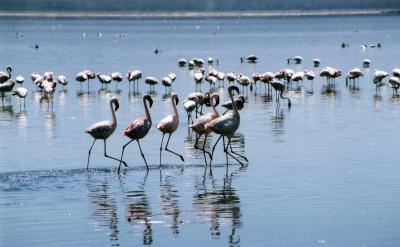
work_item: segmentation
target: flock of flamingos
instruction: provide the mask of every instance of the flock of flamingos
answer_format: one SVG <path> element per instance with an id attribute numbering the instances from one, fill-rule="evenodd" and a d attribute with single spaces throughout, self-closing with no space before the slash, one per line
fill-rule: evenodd
<path id="1" fill-rule="evenodd" d="M 304 78 L 312 82 L 316 76 L 313 70 L 300 71 L 296 72 L 290 69 L 284 69 L 277 72 L 256 73 L 249 77 L 232 72 L 225 75 L 223 72 L 211 68 L 207 74 L 203 67 L 205 60 L 194 58 L 189 60 L 181 59 L 177 62 L 180 67 L 187 67 L 194 72 L 193 77 L 196 87 L 206 81 L 210 83 L 210 89 L 207 93 L 195 92 L 188 95 L 183 102 L 183 106 L 187 114 L 189 126 L 197 135 L 194 147 L 203 151 L 205 160 L 207 153 L 211 163 L 216 145 L 222 137 L 224 152 L 243 166 L 245 161 L 249 162 L 245 156 L 234 151 L 231 145 L 231 139 L 240 125 L 240 116 L 239 111 L 244 107 L 245 97 L 241 95 L 238 87 L 235 82 L 242 87 L 242 92 L 245 93 L 257 86 L 257 82 L 264 85 L 265 92 L 272 96 L 272 88 L 276 94 L 275 99 L 278 105 L 280 99 L 288 100 L 288 107 L 291 107 L 291 100 L 283 95 L 286 89 L 302 82 Z M 144 94 L 143 103 L 146 117 L 133 120 L 122 133 L 130 139 L 122 148 L 121 157 L 117 158 L 107 154 L 106 141 L 114 132 L 117 126 L 117 118 L 115 113 L 119 107 L 119 101 L 114 97 L 109 102 L 113 119 L 97 122 L 84 130 L 94 139 L 88 153 L 87 166 L 88 170 L 92 148 L 97 140 L 104 140 L 104 156 L 119 162 L 118 173 L 122 166 L 129 167 L 123 159 L 125 149 L 131 142 L 136 141 L 147 169 L 149 169 L 145 156 L 140 145 L 140 140 L 146 137 L 152 125 L 150 110 L 153 104 L 153 100 L 149 94 Z M 171 95 L 172 113 L 161 120 L 156 127 L 162 134 L 160 149 L 160 167 L 162 163 L 162 149 L 177 156 L 184 162 L 184 157 L 168 148 L 169 142 L 172 135 L 177 129 L 179 125 L 179 116 L 177 108 L 180 99 L 176 93 L 171 93 L 171 88 L 176 78 L 175 73 L 170 73 L 162 79 L 161 83 Z M 8 66 L 6 72 L 0 71 L 0 91 L 2 99 L 2 104 L 6 93 L 11 93 L 20 99 L 20 108 L 29 91 L 21 86 L 25 80 L 21 75 L 12 80 L 12 68 Z M 51 101 L 58 82 L 64 88 L 68 83 L 67 77 L 61 75 L 56 78 L 52 72 L 46 72 L 42 75 L 35 72 L 31 75 L 32 83 Z M 82 84 L 86 81 L 89 91 L 89 80 L 97 78 L 103 89 L 113 82 L 118 83 L 123 80 L 122 74 L 118 72 L 107 74 L 96 74 L 87 69 L 76 75 L 75 80 L 80 83 L 82 90 Z M 229 82 L 228 93 L 231 100 L 221 105 L 228 110 L 221 115 L 215 108 L 219 103 L 219 95 L 212 92 L 216 84 L 224 83 L 225 79 Z M 335 86 L 335 79 L 342 76 L 342 72 L 336 68 L 326 67 L 319 72 L 319 77 L 325 77 L 329 86 Z M 129 71 L 126 76 L 129 83 L 129 89 L 138 90 L 138 84 L 142 76 L 141 70 Z M 385 83 L 384 79 L 390 75 L 385 71 L 375 70 L 373 74 L 373 80 L 377 93 Z M 393 76 L 388 79 L 388 84 L 393 90 L 395 97 L 400 86 L 400 68 L 395 68 L 392 72 Z M 358 68 L 354 68 L 346 74 L 346 86 L 355 86 L 358 79 L 364 73 Z M 206 138 L 212 132 L 220 136 L 210 151 L 205 149 Z M 160 83 L 157 78 L 150 76 L 145 78 L 145 83 L 149 85 L 151 93 L 156 84 Z M 239 58 L 242 63 L 257 63 L 258 57 L 254 55 Z M 288 64 L 292 63 L 299 64 L 303 62 L 303 58 L 299 56 L 287 59 Z M 207 59 L 207 63 L 211 65 L 219 62 L 211 57 Z M 362 63 L 363 67 L 370 67 L 371 60 L 366 59 Z M 320 67 L 320 59 L 313 59 L 314 68 Z M 203 105 L 211 108 L 209 113 L 203 114 Z M 204 136 L 203 146 L 199 148 L 198 143 L 201 136 Z M 168 137 L 163 149 L 164 138 L 167 133 Z M 197 118 L 193 120 L 192 114 Z M 20 85 L 15 88 L 16 83 Z"/>

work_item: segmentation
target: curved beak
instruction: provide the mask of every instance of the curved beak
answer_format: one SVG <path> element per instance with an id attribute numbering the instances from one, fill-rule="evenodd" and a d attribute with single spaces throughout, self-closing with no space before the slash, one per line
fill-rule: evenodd
<path id="1" fill-rule="evenodd" d="M 146 95 L 146 99 L 149 103 L 150 109 L 152 107 L 153 103 L 153 101 L 150 95 Z"/>
<path id="2" fill-rule="evenodd" d="M 178 105 L 179 101 L 179 99 L 177 95 L 175 98 L 175 105 Z"/>
<path id="3" fill-rule="evenodd" d="M 115 110 L 116 112 L 119 108 L 119 104 L 118 100 L 114 100 L 113 102 L 115 106 Z"/>

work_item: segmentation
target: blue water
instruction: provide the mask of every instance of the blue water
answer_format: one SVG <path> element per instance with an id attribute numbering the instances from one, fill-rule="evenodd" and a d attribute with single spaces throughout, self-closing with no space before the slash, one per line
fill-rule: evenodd
<path id="1" fill-rule="evenodd" d="M 2 18 L 0 22 L 0 69 L 13 66 L 13 76 L 25 76 L 24 86 L 29 90 L 25 108 L 20 108 L 18 99 L 7 97 L 0 111 L 0 246 L 119 246 L 142 245 L 165 246 L 175 245 L 246 246 L 398 246 L 400 242 L 400 183 L 397 151 L 400 101 L 386 85 L 377 96 L 371 79 L 374 69 L 390 71 L 399 66 L 400 16 L 370 16 L 364 17 L 237 18 L 203 19 L 33 19 Z M 186 115 L 181 104 L 178 108 L 181 118 L 180 126 L 171 139 L 171 148 L 185 156 L 185 163 L 164 151 L 162 169 L 157 168 L 161 134 L 155 127 L 156 123 L 172 111 L 170 100 L 161 85 L 156 85 L 151 112 L 154 126 L 141 144 L 151 168 L 147 174 L 136 143 L 129 145 L 124 156 L 130 167 L 119 175 L 116 170 L 118 163 L 103 157 L 102 143 L 95 144 L 89 172 L 85 169 L 88 150 L 93 139 L 82 131 L 94 122 L 111 118 L 108 102 L 112 96 L 120 100 L 117 129 L 108 142 L 107 152 L 119 157 L 122 146 L 129 140 L 120 133 L 133 119 L 144 116 L 141 96 L 149 90 L 143 79 L 139 83 L 139 96 L 129 93 L 127 80 L 121 81 L 116 92 L 114 84 L 110 85 L 111 92 L 103 92 L 97 80 L 91 81 L 89 93 L 74 80 L 75 74 L 85 69 L 103 73 L 141 69 L 145 76 L 163 77 L 172 71 L 178 75 L 172 89 L 183 99 L 196 89 L 190 70 L 176 66 L 178 59 L 196 57 L 207 59 L 208 55 L 219 59 L 217 69 L 226 73 L 233 71 L 250 76 L 253 72 L 277 71 L 286 67 L 298 71 L 312 68 L 312 58 L 321 58 L 321 67 L 332 66 L 340 69 L 345 73 L 356 66 L 362 68 L 362 59 L 372 60 L 371 68 L 362 70 L 366 75 L 359 80 L 359 90 L 346 89 L 344 76 L 336 80 L 336 93 L 325 93 L 326 79 L 317 77 L 314 83 L 314 94 L 306 93 L 311 84 L 305 79 L 302 89 L 285 92 L 293 102 L 290 110 L 284 102 L 279 107 L 265 96 L 263 90 L 248 91 L 247 103 L 241 113 L 241 124 L 233 143 L 235 150 L 247 156 L 250 161 L 243 168 L 230 158 L 227 165 L 222 147 L 218 147 L 211 167 L 205 167 L 203 154 L 193 148 L 195 135 L 188 132 Z M 53 71 L 57 75 L 64 74 L 70 81 L 64 91 L 58 86 L 52 105 L 34 88 L 29 75 L 33 72 Z M 255 53 L 261 60 L 255 64 L 240 63 L 239 57 Z M 286 65 L 286 57 L 303 56 L 305 62 L 300 65 Z M 382 48 L 360 49 L 360 44 L 382 43 Z M 223 87 L 217 89 L 223 100 L 227 100 L 227 81 Z M 218 137 L 211 135 L 206 146 L 211 147 Z M 342 41 L 351 44 L 346 50 L 339 47 Z M 210 89 L 206 81 L 202 86 L 203 91 Z M 157 55 L 152 52 L 156 47 L 162 51 Z M 36 43 L 41 47 L 36 50 L 31 47 Z M 17 39 L 16 32 L 24 36 Z"/>

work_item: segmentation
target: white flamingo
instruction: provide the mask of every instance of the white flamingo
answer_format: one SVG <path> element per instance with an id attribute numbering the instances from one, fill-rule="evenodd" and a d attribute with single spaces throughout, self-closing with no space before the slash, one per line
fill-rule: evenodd
<path id="1" fill-rule="evenodd" d="M 127 164 L 123 161 L 114 157 L 107 155 L 106 148 L 106 141 L 114 132 L 117 126 L 117 121 L 115 113 L 118 109 L 119 108 L 119 104 L 117 99 L 114 98 L 110 100 L 110 105 L 112 116 L 112 120 L 106 120 L 99 122 L 96 123 L 85 129 L 85 132 L 91 135 L 94 139 L 94 140 L 89 150 L 88 154 L 87 167 L 88 170 L 89 166 L 89 162 L 92 148 L 97 140 L 100 139 L 104 141 L 104 156 L 108 158 L 116 160 L 122 162 L 127 168 Z"/>
<path id="2" fill-rule="evenodd" d="M 158 129 L 163 133 L 162 139 L 160 147 L 160 167 L 161 165 L 162 146 L 165 134 L 169 134 L 166 146 L 165 145 L 165 150 L 178 156 L 183 162 L 184 160 L 183 156 L 173 151 L 168 149 L 168 145 L 170 140 L 171 135 L 176 131 L 179 125 L 179 115 L 177 109 L 177 105 L 179 101 L 177 94 L 173 93 L 172 92 L 171 99 L 171 100 L 173 108 L 173 113 L 169 115 L 164 118 L 158 123 L 157 128 Z"/>
<path id="3" fill-rule="evenodd" d="M 3 83 L 7 81 L 11 78 L 12 74 L 11 76 L 12 68 L 10 67 L 8 67 L 6 68 L 7 72 L 1 71 L 0 72 L 0 83 Z"/>
<path id="4" fill-rule="evenodd" d="M 231 139 L 240 125 L 240 116 L 236 104 L 233 104 L 233 110 L 224 115 L 217 118 L 207 123 L 205 126 L 206 131 L 212 131 L 220 135 L 220 136 L 214 146 L 211 157 L 212 158 L 216 145 L 221 138 L 222 137 L 228 137 L 228 142 L 225 148 L 224 144 L 224 152 L 233 158 L 243 166 L 244 164 L 236 157 L 232 154 L 235 154 L 240 157 L 241 157 L 248 162 L 246 157 L 233 151 L 231 144 Z M 238 87 L 234 86 L 229 86 L 228 91 L 231 101 L 234 102 L 233 91 L 239 92 Z M 228 151 L 228 147 L 230 147 L 230 152 Z"/>

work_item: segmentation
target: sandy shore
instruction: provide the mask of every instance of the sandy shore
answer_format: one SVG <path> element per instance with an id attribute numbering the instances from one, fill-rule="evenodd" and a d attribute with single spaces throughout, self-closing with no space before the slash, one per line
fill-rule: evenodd
<path id="1" fill-rule="evenodd" d="M 345 10 L 323 10 L 301 11 L 297 11 L 293 10 L 289 11 L 248 11 L 226 12 L 47 12 L 43 11 L 31 12 L 10 12 L 0 11 L 0 17 L 36 17 L 55 18 L 59 17 L 66 18 L 192 18 L 225 17 L 287 17 L 310 16 L 339 16 L 362 15 L 375 15 L 398 14 L 400 13 L 400 9 L 377 9 L 355 10 Z"/>

